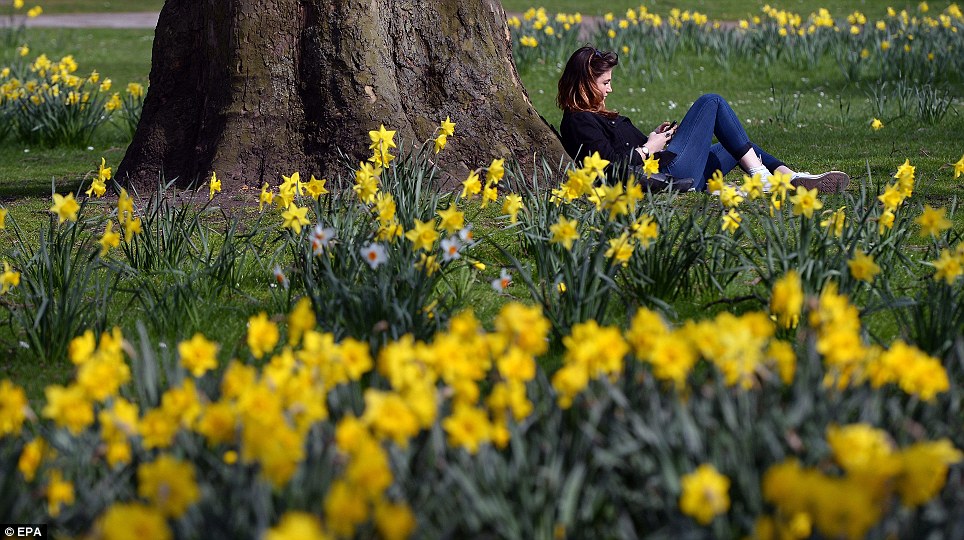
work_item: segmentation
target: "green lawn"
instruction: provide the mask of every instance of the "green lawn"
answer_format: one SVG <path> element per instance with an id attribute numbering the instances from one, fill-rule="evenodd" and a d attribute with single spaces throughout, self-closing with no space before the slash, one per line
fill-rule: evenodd
<path id="1" fill-rule="evenodd" d="M 36 0 L 32 2 L 27 1 L 27 5 L 40 4 L 43 8 L 45 13 L 55 14 L 70 13 L 126 12 L 159 11 L 163 4 L 163 0 Z"/>
<path id="2" fill-rule="evenodd" d="M 948 198 L 958 193 L 960 183 L 952 181 L 952 169 L 948 164 L 959 160 L 964 150 L 962 138 L 946 136 L 964 130 L 961 101 L 964 89 L 956 86 L 957 105 L 939 125 L 926 125 L 909 116 L 888 121 L 884 129 L 875 133 L 869 126 L 874 116 L 868 96 L 873 80 L 861 81 L 860 85 L 845 84 L 831 59 L 826 59 L 817 70 L 801 71 L 781 67 L 770 70 L 756 68 L 749 63 L 736 63 L 731 71 L 720 70 L 712 61 L 686 56 L 665 70 L 665 78 L 661 80 L 627 66 L 616 68 L 613 78 L 614 91 L 607 100 L 608 106 L 629 117 L 646 133 L 665 120 L 680 120 L 691 103 L 702 93 L 719 93 L 729 100 L 754 141 L 795 169 L 815 171 L 833 168 L 844 170 L 857 180 L 867 176 L 868 162 L 874 180 L 885 181 L 906 158 L 916 165 L 924 196 Z M 561 70 L 555 65 L 540 65 L 521 73 L 536 108 L 557 127 L 562 113 L 554 106 L 555 86 Z M 799 111 L 790 118 L 780 114 L 781 103 L 799 103 Z"/>
<path id="3" fill-rule="evenodd" d="M 30 46 L 31 58 L 43 53 L 54 60 L 69 54 L 74 56 L 79 65 L 78 72 L 85 73 L 95 69 L 103 76 L 111 78 L 117 84 L 125 85 L 129 82 L 147 83 L 150 66 L 151 51 L 153 42 L 153 30 L 137 29 L 64 29 L 32 28 L 27 30 L 25 42 Z M 5 55 L 0 57 L 6 61 L 10 60 Z"/>
<path id="4" fill-rule="evenodd" d="M 762 6 L 768 4 L 778 8 L 806 15 L 822 7 L 830 10 L 833 14 L 841 16 L 856 10 L 863 12 L 869 17 L 882 17 L 889 5 L 899 9 L 917 10 L 917 3 L 904 1 L 886 2 L 866 0 L 784 0 L 773 2 L 742 0 L 680 0 L 671 2 L 659 0 L 616 0 L 604 3 L 588 2 L 584 0 L 551 0 L 543 2 L 532 2 L 528 0 L 504 0 L 503 7 L 510 12 L 522 12 L 531 7 L 544 7 L 551 12 L 582 13 L 592 15 L 601 15 L 607 12 L 622 16 L 629 8 L 638 9 L 641 5 L 656 13 L 667 13 L 673 8 L 702 12 L 715 19 L 732 20 L 760 14 Z M 37 4 L 41 5 L 46 13 L 73 13 L 159 11 L 163 4 L 163 0 L 37 0 Z M 948 4 L 932 3 L 932 10 L 943 9 Z"/>
<path id="5" fill-rule="evenodd" d="M 884 16 L 887 6 L 892 6 L 896 9 L 916 10 L 917 3 L 907 2 L 885 2 L 869 0 L 782 0 L 773 2 L 740 0 L 679 0 L 675 1 L 645 0 L 640 1 L 618 0 L 603 3 L 589 2 L 582 0 L 559 0 L 533 3 L 527 0 L 504 0 L 503 5 L 508 12 L 522 12 L 531 7 L 544 7 L 550 12 L 580 13 L 592 15 L 600 15 L 611 12 L 618 16 L 623 16 L 628 8 L 639 9 L 642 5 L 652 12 L 666 14 L 673 8 L 684 10 L 698 11 L 707 14 L 711 19 L 726 20 L 734 20 L 760 14 L 762 6 L 768 4 L 776 8 L 791 11 L 806 16 L 820 8 L 827 8 L 834 15 L 840 17 L 857 10 L 861 11 L 871 18 Z M 931 11 L 943 9 L 947 4 L 931 3 Z"/>
<path id="6" fill-rule="evenodd" d="M 17 142 L 7 141 L 0 149 L 0 197 L 49 193 L 52 178 L 62 189 L 74 190 L 79 181 L 90 171 L 95 171 L 102 156 L 115 165 L 122 158 L 128 142 L 127 134 L 118 126 L 108 124 L 101 127 L 92 141 L 93 150 L 66 148 L 31 148 Z M 55 60 L 69 54 L 74 56 L 79 65 L 78 72 L 85 75 L 96 69 L 102 76 L 113 79 L 114 91 L 123 91 L 129 81 L 147 85 L 154 31 L 144 30 L 65 29 L 39 29 L 29 29 L 26 34 L 32 58 L 42 53 Z"/>

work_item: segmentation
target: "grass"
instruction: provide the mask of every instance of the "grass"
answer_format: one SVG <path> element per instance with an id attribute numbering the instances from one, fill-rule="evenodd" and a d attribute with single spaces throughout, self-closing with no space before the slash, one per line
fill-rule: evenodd
<path id="1" fill-rule="evenodd" d="M 75 190 L 80 181 L 91 171 L 96 169 L 102 156 L 111 164 L 119 163 L 129 142 L 128 134 L 119 126 L 105 125 L 96 133 L 92 144 L 93 150 L 66 148 L 29 148 L 17 142 L 7 142 L 0 149 L 0 197 L 7 197 L 49 194 L 52 179 L 60 190 Z M 115 91 L 122 91 L 130 81 L 147 85 L 154 31 L 144 30 L 68 29 L 28 29 L 27 38 L 32 58 L 43 53 L 54 59 L 73 54 L 79 65 L 78 72 L 84 74 L 96 69 L 101 75 L 112 79 Z"/>
<path id="2" fill-rule="evenodd" d="M 129 82 L 147 83 L 151 62 L 151 55 L 154 34 L 153 30 L 135 29 L 72 29 L 32 28 L 27 30 L 26 41 L 30 48 L 31 59 L 42 53 L 52 58 L 59 58 L 66 55 L 73 55 L 79 65 L 79 72 L 84 73 L 96 69 L 102 76 L 110 77 L 116 85 L 125 85 Z M 0 56 L 6 62 L 9 58 Z"/>
<path id="3" fill-rule="evenodd" d="M 558 0 L 534 3 L 527 0 L 504 0 L 502 5 L 507 12 L 523 12 L 530 7 L 544 6 L 549 12 L 581 13 L 589 15 L 602 15 L 610 11 L 617 16 L 623 16 L 629 8 L 638 9 L 643 5 L 651 12 L 666 14 L 673 8 L 684 10 L 698 11 L 707 15 L 712 19 L 725 20 L 735 20 L 761 14 L 761 8 L 767 4 L 777 8 L 799 13 L 805 17 L 821 8 L 827 8 L 833 15 L 840 16 L 859 10 L 871 18 L 884 16 L 889 5 L 898 10 L 905 8 L 911 11 L 916 9 L 918 3 L 906 2 L 883 2 L 870 0 L 782 0 L 773 2 L 740 0 L 675 0 L 671 1 L 651 0 L 615 0 L 603 3 L 586 2 L 585 0 Z M 932 3 L 932 10 L 946 7 L 946 4 Z"/>
<path id="4" fill-rule="evenodd" d="M 768 70 L 746 61 L 734 63 L 734 69 L 727 71 L 718 68 L 711 58 L 702 59 L 692 54 L 680 54 L 672 65 L 662 66 L 664 78 L 655 77 L 648 66 L 618 66 L 613 75 L 613 92 L 607 100 L 608 106 L 631 118 L 642 131 L 647 132 L 665 120 L 680 120 L 689 106 L 701 93 L 719 93 L 728 99 L 754 141 L 793 168 L 812 171 L 835 168 L 846 171 L 857 181 L 867 176 L 868 162 L 874 180 L 885 181 L 906 158 L 916 165 L 923 196 L 946 200 L 958 191 L 949 164 L 959 160 L 964 149 L 959 139 L 946 135 L 964 130 L 961 101 L 964 91 L 959 84 L 953 90 L 958 102 L 939 125 L 925 125 L 910 116 L 888 120 L 883 130 L 875 132 L 870 129 L 873 113 L 868 94 L 875 80 L 869 77 L 856 84 L 845 84 L 832 58 L 825 58 L 816 70 L 800 71 L 780 65 Z M 522 70 L 521 75 L 535 106 L 545 118 L 558 127 L 562 113 L 554 106 L 555 86 L 562 69 L 558 65 L 543 64 Z M 780 103 L 799 101 L 799 111 L 791 119 L 781 118 Z"/>
<path id="5" fill-rule="evenodd" d="M 160 11 L 164 0 L 37 0 L 33 2 L 27 2 L 28 6 L 36 3 L 42 6 L 45 13 L 55 14 L 74 13 L 127 12 Z"/>
<path id="6" fill-rule="evenodd" d="M 840 16 L 858 9 L 870 17 L 881 17 L 889 6 L 899 9 L 916 10 L 916 2 L 882 2 L 870 0 L 785 0 L 774 2 L 739 0 L 680 0 L 671 2 L 656 0 L 616 0 L 604 3 L 594 3 L 583 0 L 552 0 L 544 2 L 532 2 L 528 0 L 506 0 L 501 3 L 507 12 L 522 12 L 531 7 L 541 6 L 552 12 L 579 12 L 589 15 L 601 15 L 609 11 L 621 16 L 630 8 L 637 9 L 641 6 L 658 13 L 665 13 L 674 7 L 684 10 L 698 11 L 718 20 L 733 20 L 759 14 L 762 6 L 768 3 L 778 8 L 806 15 L 823 7 Z M 57 14 L 72 13 L 159 11 L 163 4 L 163 0 L 39 0 L 38 4 L 44 8 L 45 13 Z M 934 4 L 934 8 L 943 8 L 945 4 Z"/>

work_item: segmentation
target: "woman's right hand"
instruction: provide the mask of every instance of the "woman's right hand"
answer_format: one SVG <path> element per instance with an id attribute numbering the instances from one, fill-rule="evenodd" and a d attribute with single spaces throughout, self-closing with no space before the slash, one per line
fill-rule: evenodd
<path id="1" fill-rule="evenodd" d="M 650 133 L 647 140 L 646 146 L 652 154 L 653 153 L 661 151 L 665 148 L 672 136 L 672 132 L 669 131 L 659 132 L 660 129 L 666 129 L 661 126 L 657 130 Z M 664 123 L 668 126 L 670 123 Z"/>

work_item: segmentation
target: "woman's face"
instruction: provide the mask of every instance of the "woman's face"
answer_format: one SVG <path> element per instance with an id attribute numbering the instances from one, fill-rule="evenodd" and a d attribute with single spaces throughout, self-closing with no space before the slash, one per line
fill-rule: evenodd
<path id="1" fill-rule="evenodd" d="M 593 82 L 596 89 L 603 98 L 603 105 L 605 104 L 605 100 L 608 94 L 612 92 L 611 82 L 612 78 L 612 70 L 608 70 L 600 74 Z"/>

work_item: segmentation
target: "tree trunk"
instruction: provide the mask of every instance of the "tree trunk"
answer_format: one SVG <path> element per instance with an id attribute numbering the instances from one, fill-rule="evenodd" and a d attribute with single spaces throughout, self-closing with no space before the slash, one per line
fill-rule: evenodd
<path id="1" fill-rule="evenodd" d="M 456 178 L 494 158 L 513 158 L 531 164 L 535 153 L 555 162 L 565 153 L 554 133 L 533 107 L 515 69 L 505 14 L 499 0 L 167 0 L 161 11 L 154 42 L 150 85 L 137 131 L 118 170 L 118 177 L 139 188 L 152 189 L 160 177 L 183 186 L 207 179 L 214 170 L 226 189 L 274 183 L 294 171 L 330 178 L 346 172 L 342 154 L 357 163 L 369 156 L 367 132 L 381 125 L 398 131 L 396 141 L 425 141 L 447 115 L 456 123 L 456 131 L 442 155 L 441 166 Z"/>

